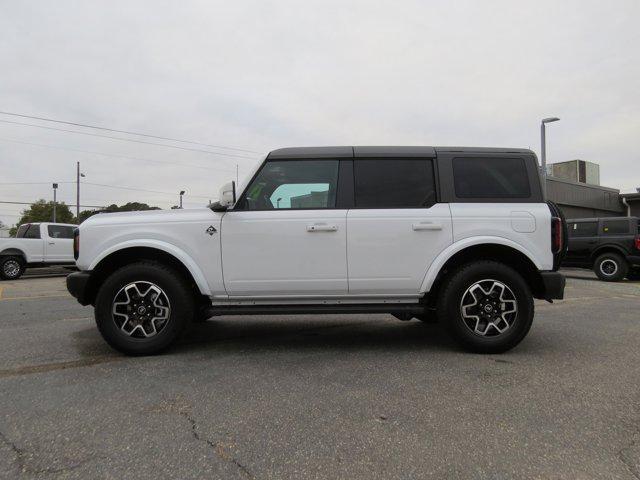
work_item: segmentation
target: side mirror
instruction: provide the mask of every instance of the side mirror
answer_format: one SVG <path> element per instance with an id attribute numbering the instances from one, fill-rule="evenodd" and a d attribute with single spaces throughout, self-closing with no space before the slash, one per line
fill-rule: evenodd
<path id="1" fill-rule="evenodd" d="M 211 205 L 214 211 L 225 211 L 231 207 L 236 203 L 236 190 L 235 181 L 224 184 L 220 189 L 219 194 L 219 200 Z"/>

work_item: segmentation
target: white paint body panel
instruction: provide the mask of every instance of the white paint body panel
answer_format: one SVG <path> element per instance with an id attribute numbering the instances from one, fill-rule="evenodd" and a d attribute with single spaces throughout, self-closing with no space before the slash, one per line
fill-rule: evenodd
<path id="1" fill-rule="evenodd" d="M 275 210 L 271 211 L 230 211 L 225 214 L 222 223 L 222 252 L 225 286 L 230 297 L 276 295 L 280 296 L 344 294 L 348 293 L 346 250 L 346 222 L 347 210 Z"/>
<path id="2" fill-rule="evenodd" d="M 428 269 L 437 256 L 452 243 L 452 224 L 449 204 L 435 204 L 431 208 L 393 209 L 356 209 L 348 211 L 347 222 L 347 245 L 350 294 L 418 294 L 423 280 Z"/>
<path id="3" fill-rule="evenodd" d="M 421 292 L 428 292 L 432 285 L 439 271 L 449 258 L 465 248 L 475 245 L 488 244 L 496 244 L 511 247 L 527 256 L 539 270 L 551 270 L 553 266 L 553 255 L 551 249 L 551 212 L 545 203 L 450 203 L 452 217 L 453 231 L 453 243 L 436 258 L 422 283 Z"/>
<path id="4" fill-rule="evenodd" d="M 104 214 L 95 215 L 80 225 L 80 255 L 76 263 L 81 270 L 92 270 L 107 256 L 122 249 L 134 247 L 156 248 L 172 255 L 182 262 L 192 275 L 201 292 L 206 295 L 225 295 L 222 274 L 219 233 L 222 214 L 216 213 L 207 208 L 200 209 L 168 210 Z M 218 231 L 212 235 L 207 234 L 207 230 L 211 225 Z"/>
<path id="5" fill-rule="evenodd" d="M 52 265 L 69 263 L 73 263 L 73 239 L 50 238 L 48 234 L 48 225 L 60 225 L 74 227 L 76 225 L 53 223 L 41 223 L 39 225 L 41 238 L 37 239 L 23 238 L 14 238 L 0 239 L 0 253 L 9 249 L 14 249 L 20 251 L 26 259 L 27 263 L 44 263 Z"/>
<path id="6" fill-rule="evenodd" d="M 223 214 L 206 209 L 135 212 L 95 215 L 80 226 L 80 256 L 77 263 L 80 270 L 92 270 L 107 256 L 122 249 L 134 247 L 154 248 L 174 256 L 190 271 L 201 293 L 210 296 L 214 304 L 377 303 L 414 302 L 431 288 L 438 273 L 449 258 L 467 247 L 484 244 L 496 244 L 510 247 L 526 255 L 539 270 L 552 270 L 553 260 L 550 245 L 551 214 L 545 203 L 453 203 L 433 205 L 430 209 L 229 211 Z M 212 236 L 206 232 L 210 225 L 217 230 Z"/>

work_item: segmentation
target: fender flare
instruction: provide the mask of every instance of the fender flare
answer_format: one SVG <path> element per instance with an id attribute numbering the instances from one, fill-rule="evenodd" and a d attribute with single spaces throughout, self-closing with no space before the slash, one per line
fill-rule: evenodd
<path id="1" fill-rule="evenodd" d="M 463 250 L 470 247 L 480 245 L 499 245 L 509 247 L 525 255 L 535 266 L 538 270 L 542 270 L 542 266 L 531 252 L 517 243 L 504 237 L 490 236 L 480 236 L 478 237 L 471 237 L 460 240 L 452 244 L 439 254 L 429 267 L 421 285 L 420 292 L 422 294 L 428 292 L 431 288 L 442 268 L 451 257 Z"/>
<path id="2" fill-rule="evenodd" d="M 607 251 L 614 250 L 625 258 L 630 254 L 623 248 L 615 244 L 605 244 L 603 245 L 599 245 L 593 252 L 590 256 L 590 259 L 593 263 L 601 255 Z"/>
<path id="3" fill-rule="evenodd" d="M 92 260 L 88 270 L 94 270 L 99 264 L 102 261 L 109 256 L 119 251 L 130 248 L 143 247 L 160 250 L 172 256 L 183 264 L 192 276 L 200 292 L 204 295 L 210 296 L 211 294 L 209 285 L 202 271 L 194 260 L 183 250 L 172 244 L 167 242 L 153 239 L 138 239 L 126 241 L 113 245 L 100 253 L 97 257 Z"/>

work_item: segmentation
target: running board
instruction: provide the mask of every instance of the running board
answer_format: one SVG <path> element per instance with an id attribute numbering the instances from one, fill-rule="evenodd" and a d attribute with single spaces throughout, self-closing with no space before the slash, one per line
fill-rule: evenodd
<path id="1" fill-rule="evenodd" d="M 422 315 L 426 313 L 427 307 L 422 304 L 318 304 L 314 305 L 310 304 L 282 305 L 222 305 L 207 307 L 205 311 L 207 315 L 211 316 L 232 315 L 288 315 L 311 314 L 353 314 L 376 313 L 399 314 L 405 316 L 412 315 L 410 316 Z"/>

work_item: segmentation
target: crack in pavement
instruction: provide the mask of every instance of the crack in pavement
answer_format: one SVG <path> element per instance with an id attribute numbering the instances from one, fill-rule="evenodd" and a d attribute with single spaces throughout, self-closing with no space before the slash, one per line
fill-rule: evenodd
<path id="1" fill-rule="evenodd" d="M 191 413 L 189 403 L 183 399 L 181 395 L 172 399 L 164 400 L 147 411 L 154 413 L 165 413 L 176 414 L 187 420 L 191 428 L 190 430 L 194 439 L 207 445 L 212 448 L 217 457 L 227 462 L 230 462 L 237 467 L 243 476 L 251 480 L 255 480 L 255 477 L 248 467 L 243 464 L 229 452 L 226 449 L 231 445 L 226 445 L 219 441 L 213 441 L 200 435 L 198 431 L 198 425 Z"/>
<path id="2" fill-rule="evenodd" d="M 22 366 L 6 369 L 0 369 L 0 378 L 25 375 L 37 373 L 44 373 L 52 371 L 91 366 L 103 363 L 118 361 L 123 360 L 125 357 L 115 356 L 97 356 L 83 359 L 43 364 Z"/>
<path id="3" fill-rule="evenodd" d="M 57 468 L 34 468 L 28 465 L 27 459 L 24 457 L 28 452 L 19 447 L 2 432 L 0 432 L 0 438 L 2 442 L 10 448 L 14 454 L 17 465 L 22 473 L 29 473 L 38 475 L 45 474 L 54 474 L 72 471 L 95 459 L 94 456 L 75 463 Z"/>
<path id="4" fill-rule="evenodd" d="M 191 431 L 194 438 L 199 441 L 204 442 L 212 448 L 218 457 L 226 461 L 230 461 L 248 478 L 253 480 L 255 477 L 245 465 L 244 465 L 232 455 L 225 451 L 224 446 L 221 442 L 214 442 L 206 438 L 201 437 L 198 431 L 197 421 L 186 411 L 180 411 L 180 415 L 188 421 L 191 426 Z"/>

